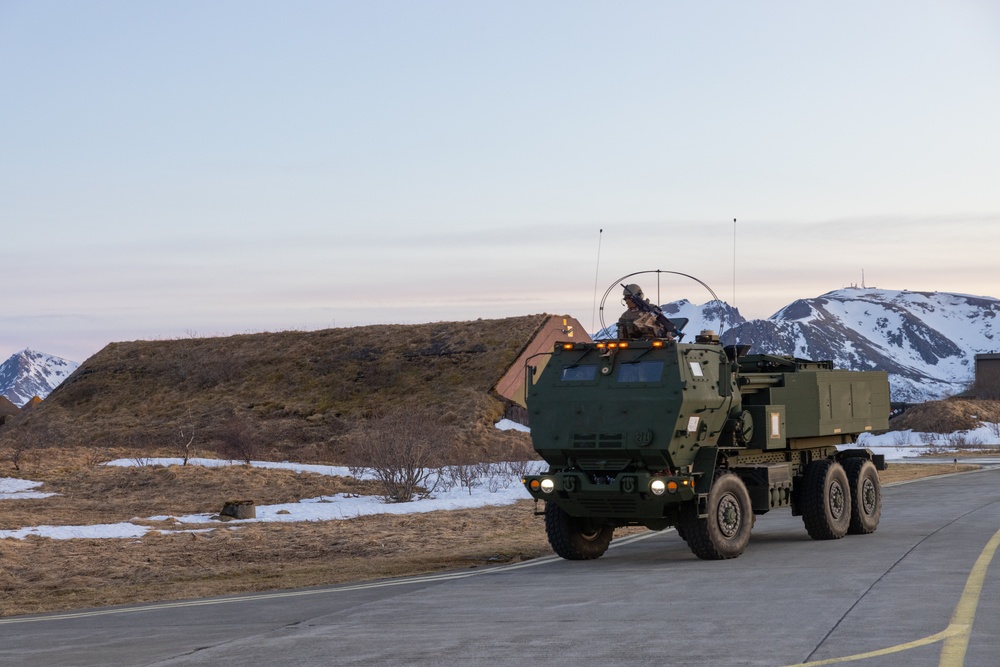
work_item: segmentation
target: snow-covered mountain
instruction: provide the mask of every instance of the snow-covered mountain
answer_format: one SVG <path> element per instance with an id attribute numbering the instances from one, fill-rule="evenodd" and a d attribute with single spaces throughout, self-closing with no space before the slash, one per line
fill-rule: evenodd
<path id="1" fill-rule="evenodd" d="M 661 305 L 661 308 L 670 320 L 683 319 L 688 320 L 683 329 L 683 342 L 694 342 L 695 335 L 704 330 L 711 330 L 717 333 L 730 329 L 747 321 L 739 312 L 737 308 L 731 306 L 723 301 L 711 301 L 704 304 L 692 304 L 687 298 Z M 614 338 L 617 334 L 617 323 L 613 322 L 592 337 L 596 340 Z"/>
<path id="2" fill-rule="evenodd" d="M 704 330 L 711 330 L 717 333 L 723 332 L 745 323 L 745 319 L 736 308 L 731 306 L 723 301 L 712 301 L 699 305 L 693 304 L 686 299 L 682 299 L 662 306 L 664 312 L 670 319 L 684 318 L 689 320 L 683 329 L 684 337 L 683 342 L 693 342 L 696 335 Z"/>
<path id="3" fill-rule="evenodd" d="M 18 407 L 22 407 L 35 396 L 44 398 L 67 377 L 79 367 L 80 363 L 28 349 L 26 349 L 13 355 L 0 366 L 0 394 L 6 397 Z"/>
<path id="4" fill-rule="evenodd" d="M 919 292 L 866 288 L 843 288 L 814 298 L 797 300 L 765 320 L 745 320 L 736 309 L 722 303 L 726 311 L 723 343 L 750 344 L 752 353 L 792 355 L 802 358 L 833 361 L 836 367 L 857 370 L 884 370 L 889 371 L 892 399 L 898 401 L 923 401 L 959 393 L 973 380 L 975 354 L 1000 350 L 1000 299 L 942 292 Z M 687 317 L 690 321 L 685 330 L 687 343 L 702 329 L 719 330 L 719 301 L 698 305 L 683 300 L 662 305 L 668 317 Z M 608 330 L 598 333 L 615 335 L 612 324 Z"/>

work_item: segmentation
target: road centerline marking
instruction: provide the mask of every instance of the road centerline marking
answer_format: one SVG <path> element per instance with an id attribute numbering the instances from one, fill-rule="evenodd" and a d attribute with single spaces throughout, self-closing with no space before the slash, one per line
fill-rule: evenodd
<path id="1" fill-rule="evenodd" d="M 872 651 L 840 657 L 794 664 L 786 667 L 815 667 L 850 662 L 897 653 L 943 641 L 939 667 L 962 667 L 964 660 L 987 570 L 1000 544 L 1000 530 L 998 530 L 984 547 L 971 570 L 959 601 L 954 610 L 948 626 L 942 631 L 920 639 Z"/>

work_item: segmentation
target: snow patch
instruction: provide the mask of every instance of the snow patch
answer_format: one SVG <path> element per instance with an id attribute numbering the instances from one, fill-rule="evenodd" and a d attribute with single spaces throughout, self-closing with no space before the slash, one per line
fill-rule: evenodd
<path id="1" fill-rule="evenodd" d="M 377 496 L 360 496 L 341 494 L 305 499 L 298 502 L 256 506 L 256 518 L 226 521 L 210 528 L 185 528 L 175 530 L 168 526 L 154 528 L 129 522 L 83 526 L 42 526 L 0 531 L 0 539 L 24 539 L 32 535 L 54 539 L 138 538 L 153 530 L 165 535 L 181 532 L 204 532 L 245 523 L 324 521 L 346 520 L 376 514 L 402 514 L 508 505 L 530 497 L 520 482 L 520 478 L 512 473 L 494 473 L 490 480 L 482 479 L 468 486 L 458 486 L 435 492 L 431 496 L 404 503 L 387 503 Z M 347 467 L 278 462 L 254 461 L 252 467 L 289 470 L 344 477 L 353 476 Z M 213 512 L 181 516 L 160 515 L 146 518 L 150 522 L 164 522 L 174 526 L 201 525 L 218 522 Z M 117 459 L 103 465 L 120 467 L 181 465 L 181 458 L 150 458 L 146 459 Z M 218 467 L 242 464 L 234 461 L 198 458 L 189 460 L 188 465 Z M 35 487 L 41 483 L 12 479 L 11 489 Z M 528 469 L 540 469 L 544 464 L 539 461 L 527 463 Z M 361 479 L 373 479 L 374 475 L 365 474 Z"/>
<path id="2" fill-rule="evenodd" d="M 530 429 L 529 427 L 509 419 L 502 419 L 495 424 L 495 428 L 502 431 L 513 430 L 526 433 L 530 433 Z"/>
<path id="3" fill-rule="evenodd" d="M 57 495 L 59 494 L 33 491 L 31 490 L 42 486 L 43 483 L 15 478 L 0 478 L 0 500 L 11 500 L 24 499 L 45 498 Z"/>

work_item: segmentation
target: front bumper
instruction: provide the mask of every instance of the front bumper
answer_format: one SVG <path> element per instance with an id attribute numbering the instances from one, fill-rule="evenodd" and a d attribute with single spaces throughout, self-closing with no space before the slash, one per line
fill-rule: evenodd
<path id="1" fill-rule="evenodd" d="M 604 476 L 597 476 L 579 471 L 554 471 L 545 474 L 525 476 L 522 481 L 530 494 L 537 499 L 556 503 L 570 516 L 611 518 L 632 521 L 654 520 L 662 518 L 676 509 L 677 505 L 692 500 L 695 496 L 693 477 L 680 475 L 656 475 L 645 472 L 625 472 Z M 662 489 L 662 493 L 656 493 L 653 489 Z"/>

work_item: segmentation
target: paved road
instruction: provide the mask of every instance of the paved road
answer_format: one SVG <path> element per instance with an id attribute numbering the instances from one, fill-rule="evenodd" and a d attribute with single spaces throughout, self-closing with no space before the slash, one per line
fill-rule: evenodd
<path id="1" fill-rule="evenodd" d="M 812 664 L 991 666 L 1000 664 L 1000 563 L 989 564 L 1000 538 L 1000 468 L 887 487 L 881 527 L 875 534 L 822 543 L 808 539 L 800 520 L 784 510 L 759 518 L 748 550 L 738 559 L 720 562 L 698 561 L 672 531 L 622 540 L 597 562 L 570 562 L 551 558 L 495 569 L 323 589 L 37 617 L 0 619 L 0 665 L 508 665 L 543 664 L 783 665 Z M 841 658 L 871 652 L 878 655 L 848 662 Z"/>

